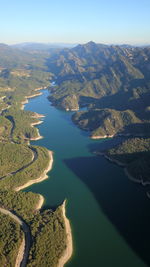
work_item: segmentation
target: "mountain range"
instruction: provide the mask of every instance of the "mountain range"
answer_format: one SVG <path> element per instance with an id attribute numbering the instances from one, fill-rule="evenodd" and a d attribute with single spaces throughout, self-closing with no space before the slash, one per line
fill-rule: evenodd
<path id="1" fill-rule="evenodd" d="M 64 49 L 52 55 L 47 61 L 48 67 L 55 76 L 56 86 L 52 88 L 50 98 L 53 104 L 60 108 L 68 110 L 79 110 L 86 106 L 86 110 L 77 112 L 73 117 L 74 122 L 81 128 L 92 131 L 92 137 L 107 137 L 117 134 L 130 134 L 145 135 L 149 129 L 149 119 L 150 79 L 150 47 L 142 47 L 119 46 L 98 44 L 91 42 L 84 45 L 79 45 L 70 49 Z"/>

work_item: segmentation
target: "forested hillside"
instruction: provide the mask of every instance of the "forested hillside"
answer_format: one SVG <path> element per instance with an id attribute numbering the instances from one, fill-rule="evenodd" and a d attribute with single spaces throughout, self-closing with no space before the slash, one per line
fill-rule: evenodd
<path id="1" fill-rule="evenodd" d="M 29 141 L 42 138 L 37 129 L 33 126 L 42 122 L 40 119 L 43 115 L 32 112 L 28 112 L 23 110 L 25 104 L 29 98 L 40 94 L 39 90 L 49 87 L 53 74 L 49 72 L 45 63 L 46 57 L 50 55 L 47 51 L 42 53 L 30 51 L 28 52 L 2 44 L 0 44 L 0 221 L 1 225 L 0 236 L 0 266 L 22 266 L 22 264 L 36 266 L 45 258 L 45 262 L 53 262 L 53 266 L 56 266 L 66 246 L 66 236 L 62 211 L 62 206 L 58 207 L 54 210 L 50 210 L 40 211 L 44 199 L 41 195 L 30 192 L 25 193 L 19 190 L 30 184 L 45 179 L 47 173 L 50 169 L 52 158 L 49 151 L 43 147 L 31 146 Z M 39 243 L 42 247 L 42 251 L 39 250 Z"/>
<path id="2" fill-rule="evenodd" d="M 23 219 L 25 223 L 30 230 L 32 238 L 32 243 L 30 247 L 28 262 L 29 266 L 42 263 L 47 264 L 47 259 L 56 265 L 65 247 L 66 235 L 60 206 L 55 210 L 37 211 L 36 207 L 40 199 L 38 194 L 31 193 L 15 192 L 16 188 L 20 188 L 25 184 L 40 177 L 46 168 L 50 159 L 48 151 L 44 148 L 31 146 L 29 141 L 42 138 L 34 125 L 40 123 L 41 114 L 24 111 L 23 107 L 30 97 L 39 95 L 39 89 L 49 88 L 50 92 L 49 100 L 57 107 L 62 109 L 76 111 L 72 116 L 73 122 L 80 128 L 89 132 L 89 136 L 95 139 L 122 136 L 128 137 L 126 141 L 108 151 L 96 150 L 97 155 L 103 153 L 106 157 L 124 166 L 128 174 L 135 181 L 145 184 L 149 183 L 150 171 L 149 165 L 150 139 L 150 47 L 110 46 L 90 42 L 70 49 L 59 49 L 50 52 L 46 50 L 42 51 L 29 49 L 20 49 L 2 44 L 0 46 L 0 146 L 1 150 L 0 157 L 0 187 L 1 195 L 0 200 L 1 208 L 6 209 Z M 1 216 L 1 227 L 4 232 L 8 229 L 7 241 L 3 238 L 0 253 L 5 255 L 1 261 L 11 267 L 10 254 L 15 262 L 22 235 L 20 228 L 9 219 L 7 226 L 5 216 Z M 17 243 L 15 247 L 12 238 L 12 252 L 8 251 L 5 246 L 12 232 L 14 226 Z M 43 251 L 41 251 L 39 243 L 43 243 Z M 55 81 L 54 86 L 50 86 L 51 81 Z M 47 254 L 47 248 L 53 252 Z M 48 238 L 44 238 L 48 232 Z M 43 255 L 48 255 L 46 259 Z"/>
<path id="3" fill-rule="evenodd" d="M 53 55 L 47 62 L 49 68 L 55 76 L 56 85 L 51 88 L 51 93 L 49 98 L 55 106 L 67 110 L 80 110 L 72 115 L 73 122 L 82 129 L 88 131 L 93 139 L 105 138 L 117 136 L 142 137 L 150 137 L 150 46 L 142 47 L 107 45 L 97 44 L 92 42 L 83 45 L 79 45 L 71 49 L 65 49 Z M 146 180 L 150 177 L 149 164 L 148 160 L 144 160 L 143 176 Z M 128 148 L 132 155 L 132 150 L 133 138 L 128 144 Z M 142 148 L 143 139 L 139 139 L 135 144 Z M 140 159 L 140 153 L 138 161 L 133 160 L 132 166 L 136 167 Z M 122 153 L 126 154 L 126 147 L 121 145 L 119 149 L 124 148 Z M 139 177 L 138 172 L 140 173 L 140 166 L 136 174 L 132 172 L 134 176 Z M 149 148 L 149 139 L 144 139 Z M 134 158 L 137 153 L 133 153 L 132 157 Z M 116 148 L 116 154 L 120 151 Z M 148 155 L 146 150 L 146 157 Z"/>
<path id="4" fill-rule="evenodd" d="M 84 129 L 92 131 L 92 137 L 107 137 L 118 134 L 147 134 L 149 130 L 150 108 L 149 104 L 150 94 L 150 78 L 149 74 L 150 70 L 150 48 L 148 47 L 143 48 L 120 46 L 110 46 L 93 43 L 95 42 L 90 42 L 84 45 L 79 45 L 71 49 L 65 49 L 54 55 L 48 60 L 48 66 L 55 75 L 56 85 L 51 91 L 50 99 L 54 105 L 67 110 L 77 110 L 83 107 L 87 107 L 86 111 L 77 112 L 73 117 L 73 119 L 77 125 Z"/>

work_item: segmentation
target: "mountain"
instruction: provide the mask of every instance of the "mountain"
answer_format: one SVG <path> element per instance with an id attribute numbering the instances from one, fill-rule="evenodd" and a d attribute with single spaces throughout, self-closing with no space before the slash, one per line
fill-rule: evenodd
<path id="1" fill-rule="evenodd" d="M 145 135 L 150 133 L 150 127 L 146 127 L 146 125 L 142 123 L 142 122 L 131 110 L 119 111 L 111 109 L 99 109 L 97 110 L 93 109 L 93 110 L 77 112 L 78 113 L 74 114 L 72 118 L 75 123 L 80 127 L 85 130 L 91 131 L 91 137 L 95 139 L 103 138 L 112 137 L 116 135 L 123 135 L 128 136 L 130 132 L 130 134 L 139 136 L 140 135 Z"/>
<path id="2" fill-rule="evenodd" d="M 145 186 L 150 184 L 150 139 L 148 138 L 131 138 L 127 140 L 126 140 L 112 148 L 102 152 L 99 151 L 95 152 L 99 154 L 103 153 L 107 159 L 109 159 L 113 162 L 118 164 L 125 168 L 125 171 L 127 175 L 132 181 L 140 183 Z M 150 192 L 147 192 L 148 197 L 150 197 Z"/>
<path id="3" fill-rule="evenodd" d="M 79 106 L 86 103 L 93 103 L 93 100 L 99 99 L 105 96 L 109 96 L 117 93 L 121 91 L 125 93 L 128 92 L 132 93 L 133 89 L 136 89 L 141 82 L 145 86 L 146 86 L 144 78 L 146 77 L 149 83 L 149 69 L 150 49 L 148 48 L 140 49 L 142 48 L 125 48 L 117 46 L 110 46 L 98 44 L 91 42 L 84 45 L 79 45 L 74 48 L 61 50 L 60 52 L 53 55 L 47 62 L 49 68 L 55 75 L 58 86 L 55 90 L 55 95 L 52 99 L 56 105 L 66 108 L 62 104 L 62 100 L 66 97 L 73 94 L 76 95 Z"/>
<path id="4" fill-rule="evenodd" d="M 93 42 L 88 43 L 83 45 L 79 45 L 71 49 L 64 49 L 52 55 L 47 62 L 48 67 L 55 76 L 56 86 L 52 88 L 50 97 L 49 98 L 55 106 L 68 110 L 76 110 L 86 106 L 86 111 L 77 112 L 73 117 L 74 122 L 80 127 L 92 132 L 92 137 L 102 136 L 101 137 L 119 134 L 147 134 L 147 127 L 143 126 L 143 124 L 148 125 L 150 117 L 149 116 L 150 82 L 150 47 L 143 47 L 121 46 L 97 44 Z"/>
<path id="5" fill-rule="evenodd" d="M 39 53 L 33 53 L 33 51 L 27 51 L 16 48 L 18 47 L 11 46 L 4 44 L 0 44 L 0 68 L 24 68 L 29 69 L 36 68 L 40 68 L 44 66 L 44 69 L 46 69 L 45 62 L 45 58 L 49 56 L 51 54 L 47 52 Z"/>
<path id="6" fill-rule="evenodd" d="M 78 110 L 72 115 L 72 119 L 75 124 L 82 129 L 90 132 L 90 136 L 94 139 L 105 138 L 117 136 L 125 136 L 128 140 L 109 150 L 104 152 L 100 150 L 94 151 L 99 154 L 103 153 L 108 158 L 113 161 L 126 167 L 126 173 L 135 181 L 145 184 L 149 183 L 150 171 L 149 165 L 150 145 L 150 112 L 150 46 L 140 47 L 135 47 L 127 45 L 110 45 L 97 44 L 92 42 L 83 45 L 79 45 L 71 49 L 64 49 L 52 55 L 47 61 L 47 66 L 55 76 L 56 85 L 51 88 L 51 93 L 49 97 L 50 101 L 57 107 L 67 110 Z"/>
<path id="7" fill-rule="evenodd" d="M 30 51 L 47 51 L 55 49 L 70 48 L 74 47 L 75 45 L 76 47 L 76 44 L 62 43 L 46 43 L 30 42 L 26 42 L 24 43 L 20 43 L 12 45 L 10 46 L 13 47 L 23 50 Z"/>

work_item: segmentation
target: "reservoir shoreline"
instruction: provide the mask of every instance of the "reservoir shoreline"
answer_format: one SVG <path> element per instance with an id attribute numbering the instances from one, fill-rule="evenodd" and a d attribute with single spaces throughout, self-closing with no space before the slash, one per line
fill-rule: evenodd
<path id="1" fill-rule="evenodd" d="M 62 213 L 64 220 L 66 232 L 66 237 L 67 241 L 66 244 L 66 248 L 59 260 L 58 265 L 58 267 L 63 267 L 68 261 L 71 257 L 73 252 L 73 248 L 72 233 L 70 223 L 67 217 L 66 216 L 66 200 L 65 200 L 62 205 L 61 208 L 62 209 Z"/>
<path id="2" fill-rule="evenodd" d="M 132 216 L 132 222 L 136 223 L 137 217 L 134 213 L 135 208 L 138 213 L 138 218 L 142 218 L 141 207 L 146 207 L 147 197 L 132 183 L 127 179 L 123 169 L 114 164 L 110 164 L 104 157 L 97 157 L 91 153 L 91 148 L 96 146 L 104 140 L 91 140 L 88 135 L 74 125 L 71 119 L 72 112 L 66 112 L 55 108 L 47 99 L 49 93 L 46 89 L 42 95 L 37 98 L 33 98 L 25 107 L 26 110 L 46 115 L 43 123 L 37 127 L 44 138 L 35 142 L 31 142 L 31 145 L 35 145 L 43 146 L 50 150 L 55 151 L 55 164 L 52 170 L 51 179 L 47 179 L 41 184 L 33 184 L 29 189 L 25 189 L 26 193 L 30 191 L 44 195 L 45 200 L 44 207 L 56 207 L 63 203 L 64 199 L 68 200 L 67 211 L 68 216 L 71 221 L 73 231 L 74 255 L 66 264 L 67 267 L 86 266 L 86 267 L 95 266 L 113 266 L 117 267 L 136 266 L 144 267 L 146 266 L 138 253 L 134 251 L 134 247 L 130 246 L 130 241 L 126 243 L 127 233 L 133 227 L 127 221 L 129 209 Z M 131 234 L 133 240 L 138 238 L 141 227 L 136 232 L 135 227 Z M 121 211 L 117 204 L 119 199 L 122 204 Z M 128 226 L 132 227 L 125 232 L 121 230 Z M 140 221 L 142 229 L 146 229 Z M 126 262 L 121 262 L 124 257 Z M 141 242 L 135 242 L 140 246 Z M 136 200 L 133 202 L 133 195 Z"/>
<path id="3" fill-rule="evenodd" d="M 19 191 L 23 189 L 32 185 L 32 184 L 41 182 L 48 178 L 48 177 L 47 173 L 52 169 L 53 161 L 53 153 L 52 151 L 48 151 L 49 158 L 49 162 L 47 167 L 43 172 L 43 173 L 40 177 L 36 179 L 30 180 L 26 183 L 23 185 L 19 186 L 15 188 L 15 191 Z"/>
<path id="4" fill-rule="evenodd" d="M 63 218 L 64 219 L 66 234 L 66 248 L 59 260 L 58 263 L 58 267 L 63 267 L 68 261 L 71 257 L 73 252 L 73 249 L 72 236 L 70 223 L 66 216 L 66 199 L 61 206 Z M 49 159 L 49 163 L 47 167 L 39 178 L 32 180 L 29 181 L 23 185 L 15 188 L 15 191 L 19 191 L 32 185 L 36 183 L 39 183 L 43 181 L 49 177 L 47 174 L 52 168 L 53 164 L 53 152 L 49 150 L 48 151 Z M 28 99 L 33 98 L 37 96 L 39 96 L 43 94 L 44 93 L 40 92 L 39 93 L 31 95 L 32 96 L 25 96 L 26 100 L 21 103 L 22 104 L 21 109 L 24 109 L 25 104 L 29 103 L 28 102 Z M 36 206 L 35 210 L 40 210 L 42 207 L 44 203 L 44 198 L 40 193 L 39 196 L 39 201 Z M 30 141 L 35 141 L 43 138 L 43 136 L 41 136 L 38 129 L 36 127 L 38 136 L 35 138 L 30 138 Z M 44 122 L 42 121 L 38 121 L 30 124 L 33 127 L 42 123 Z M 44 115 L 36 113 L 35 117 L 38 118 L 45 117 Z M 37 91 L 41 90 L 46 88 L 38 88 L 34 90 Z"/>

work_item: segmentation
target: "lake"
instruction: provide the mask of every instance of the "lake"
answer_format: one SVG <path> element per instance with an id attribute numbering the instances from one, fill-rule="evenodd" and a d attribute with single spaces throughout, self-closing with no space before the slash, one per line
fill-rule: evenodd
<path id="1" fill-rule="evenodd" d="M 101 156 L 97 156 L 91 152 L 98 148 L 106 148 L 120 139 L 106 140 L 91 140 L 88 133 L 79 129 L 72 123 L 71 118 L 72 112 L 67 112 L 59 110 L 52 106 L 47 98 L 49 92 L 43 89 L 43 95 L 30 99 L 28 104 L 25 105 L 25 110 L 37 112 L 45 115 L 44 122 L 38 126 L 40 133 L 44 138 L 40 140 L 31 142 L 30 144 L 44 146 L 54 151 L 54 163 L 53 168 L 49 173 L 49 178 L 41 183 L 33 185 L 23 191 L 30 191 L 42 194 L 45 198 L 45 207 L 55 207 L 63 202 L 67 198 L 67 216 L 70 220 L 72 229 L 74 252 L 72 259 L 65 266 L 72 267 L 139 267 L 150 266 L 149 239 L 150 241 L 150 222 L 149 217 L 150 201 L 146 195 L 146 188 L 129 180 L 125 174 L 123 168 L 111 163 Z"/>

